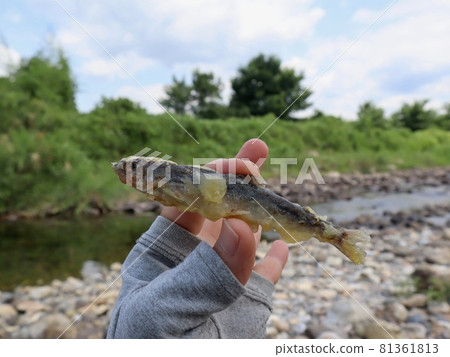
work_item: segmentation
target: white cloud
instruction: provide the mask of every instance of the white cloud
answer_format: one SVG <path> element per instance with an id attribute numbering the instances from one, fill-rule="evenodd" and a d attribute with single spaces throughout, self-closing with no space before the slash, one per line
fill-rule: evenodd
<path id="1" fill-rule="evenodd" d="M 10 71 L 16 67 L 20 62 L 21 57 L 18 52 L 9 47 L 4 46 L 0 44 L 0 77 L 2 77 L 8 75 Z"/>
<path id="2" fill-rule="evenodd" d="M 115 58 L 116 62 L 105 53 L 103 57 L 96 57 L 85 61 L 81 69 L 85 73 L 90 75 L 104 77 L 111 77 L 118 76 L 122 78 L 127 78 L 128 74 L 124 70 L 132 74 L 139 71 L 146 69 L 155 64 L 155 61 L 149 58 L 146 58 L 132 51 L 126 53 L 120 54 Z"/>
<path id="3" fill-rule="evenodd" d="M 375 19 L 380 14 L 375 11 L 366 9 L 359 9 L 353 14 L 352 19 L 354 21 L 358 23 L 368 24 L 369 23 Z"/>
<path id="4" fill-rule="evenodd" d="M 434 105 L 448 99 L 448 82 L 440 77 L 448 78 L 450 71 L 450 23 L 447 18 L 450 11 L 450 2 L 435 0 L 429 1 L 425 4 L 419 0 L 397 3 L 381 22 L 370 31 L 346 53 L 342 57 L 330 71 L 317 81 L 313 88 L 314 93 L 312 99 L 316 107 L 337 115 L 354 118 L 358 107 L 364 100 L 373 100 L 390 112 L 397 110 L 402 103 L 424 98 L 431 98 Z M 311 83 L 319 73 L 325 69 L 354 39 L 351 38 L 337 40 L 331 39 L 316 44 L 312 44 L 304 56 L 290 58 L 285 63 L 300 69 L 305 69 L 310 72 L 306 82 Z M 366 10 L 358 10 L 353 17 L 362 21 L 363 15 L 368 19 L 371 15 Z"/>
<path id="5" fill-rule="evenodd" d="M 130 99 L 142 105 L 150 113 L 162 113 L 164 110 L 156 103 L 154 99 L 158 101 L 165 97 L 164 84 L 153 84 L 144 86 L 145 90 L 138 86 L 125 86 L 120 88 L 117 92 L 115 96 L 116 98 L 121 97 L 125 97 Z"/>
<path id="6" fill-rule="evenodd" d="M 186 61 L 207 59 L 211 61 L 229 56 L 246 54 L 251 55 L 262 48 L 275 51 L 283 41 L 302 41 L 312 35 L 317 25 L 324 14 L 324 10 L 315 5 L 315 0 L 286 0 L 281 4 L 272 0 L 248 1 L 197 0 L 187 1 L 178 0 L 148 1 L 139 0 L 127 3 L 121 2 L 112 2 L 103 7 L 101 1 L 92 1 L 86 6 L 81 7 L 72 1 L 65 1 L 63 5 L 91 34 L 115 56 L 120 52 L 132 50 L 146 58 L 157 58 L 169 64 Z M 61 22 L 61 28 L 58 32 L 58 38 L 65 44 L 72 46 L 74 51 L 80 50 L 82 54 L 88 48 L 98 47 L 93 40 L 83 33 L 82 29 L 72 21 Z"/>
<path id="7" fill-rule="evenodd" d="M 191 1 L 168 0 L 164 1 L 157 1 L 149 5 L 141 2 L 141 8 L 147 9 L 147 13 L 150 17 L 166 19 L 162 29 L 173 37 L 185 42 L 210 41 L 221 41 L 224 35 L 233 41 L 244 42 L 267 38 L 269 36 L 279 40 L 289 40 L 311 34 L 316 24 L 325 13 L 320 7 L 312 7 L 313 1 L 307 0 L 300 1 L 296 0 L 289 0 L 282 3 L 268 0 L 252 0 L 248 1 L 234 0 L 227 1 L 217 0 L 197 0 Z"/>

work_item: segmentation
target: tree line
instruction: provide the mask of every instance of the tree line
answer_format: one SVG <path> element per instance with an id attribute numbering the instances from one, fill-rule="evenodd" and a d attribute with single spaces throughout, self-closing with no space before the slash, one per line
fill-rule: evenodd
<path id="1" fill-rule="evenodd" d="M 191 83 L 187 83 L 185 79 L 172 78 L 172 84 L 165 87 L 166 97 L 160 101 L 165 107 L 177 114 L 183 115 L 188 114 L 199 118 L 212 119 L 223 119 L 231 117 L 254 117 L 272 114 L 283 119 L 290 119 L 293 112 L 308 108 L 311 104 L 308 99 L 312 93 L 301 84 L 304 79 L 303 72 L 297 73 L 294 69 L 281 67 L 281 59 L 275 56 L 260 54 L 250 60 L 248 64 L 239 68 L 236 76 L 231 80 L 232 94 L 229 103 L 225 104 L 221 102 L 221 94 L 223 87 L 222 81 L 211 72 L 202 72 L 198 69 L 193 70 Z M 428 100 L 416 100 L 412 103 L 404 103 L 401 108 L 389 117 L 385 115 L 384 110 L 370 101 L 361 104 L 358 111 L 357 128 L 361 130 L 367 130 L 373 127 L 388 129 L 390 127 L 404 127 L 414 131 L 425 129 L 432 126 L 440 127 L 446 130 L 450 130 L 450 103 L 445 105 L 444 112 L 440 114 L 435 110 L 426 108 Z M 312 119 L 321 117 L 325 114 L 317 109 Z"/>
<path id="2" fill-rule="evenodd" d="M 221 102 L 222 81 L 210 72 L 202 72 L 198 69 L 193 70 L 191 84 L 184 79 L 173 78 L 173 83 L 166 87 L 166 98 L 160 101 L 168 110 L 177 114 L 209 119 L 224 119 L 232 117 L 244 118 L 259 117 L 271 114 L 276 116 L 281 115 L 281 119 L 291 119 L 292 112 L 305 109 L 312 104 L 308 101 L 311 94 L 302 84 L 304 77 L 303 72 L 297 73 L 294 69 L 282 67 L 280 59 L 273 55 L 268 56 L 260 54 L 249 61 L 247 65 L 240 67 L 236 76 L 231 80 L 232 94 L 228 105 Z M 0 108 L 3 114 L 3 121 L 0 126 L 7 126 L 6 118 L 13 118 L 6 114 L 15 108 L 28 106 L 31 100 L 38 99 L 49 105 L 55 105 L 65 110 L 76 111 L 75 97 L 77 85 L 69 66 L 68 60 L 61 50 L 57 49 L 50 54 L 41 51 L 29 59 L 24 59 L 7 77 L 0 77 Z M 446 103 L 441 114 L 433 109 L 427 109 L 427 99 L 402 104 L 400 109 L 388 117 L 383 110 L 370 101 L 361 104 L 359 108 L 356 128 L 360 130 L 369 130 L 373 127 L 384 129 L 405 127 L 413 131 L 434 127 L 450 130 L 450 103 Z M 127 98 L 102 98 L 91 113 L 109 113 L 145 112 L 144 108 Z M 324 116 L 323 112 L 316 110 L 310 120 L 318 119 Z"/>

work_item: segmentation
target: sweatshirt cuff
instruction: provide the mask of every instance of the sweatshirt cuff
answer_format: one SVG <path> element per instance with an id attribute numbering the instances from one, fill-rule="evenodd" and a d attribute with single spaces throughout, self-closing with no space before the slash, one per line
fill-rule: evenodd
<path id="1" fill-rule="evenodd" d="M 209 280 L 211 285 L 217 284 L 220 285 L 229 296 L 230 301 L 234 301 L 246 291 L 246 289 L 239 281 L 211 246 L 205 242 L 201 242 L 195 251 L 197 255 L 204 264 L 205 270 L 208 270 L 208 276 L 212 279 Z"/>
<path id="2" fill-rule="evenodd" d="M 272 295 L 275 285 L 271 282 L 259 274 L 253 271 L 249 280 L 246 285 L 246 291 L 245 295 L 249 297 L 266 305 L 271 310 Z"/>
<path id="3" fill-rule="evenodd" d="M 150 251 L 154 251 L 159 253 L 173 261 L 174 263 L 179 264 L 197 247 L 201 240 L 194 235 L 175 223 L 161 216 L 158 216 L 148 230 L 136 241 L 148 247 Z"/>

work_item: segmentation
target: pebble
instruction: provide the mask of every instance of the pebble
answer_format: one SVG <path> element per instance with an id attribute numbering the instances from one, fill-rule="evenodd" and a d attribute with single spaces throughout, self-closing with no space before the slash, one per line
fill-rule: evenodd
<path id="1" fill-rule="evenodd" d="M 320 298 L 327 300 L 333 300 L 338 294 L 339 293 L 335 290 L 329 289 L 322 289 L 324 290 L 319 290 L 318 294 Z"/>
<path id="2" fill-rule="evenodd" d="M 0 292 L 0 304 L 7 303 L 11 303 L 14 298 L 14 294 L 11 292 Z"/>
<path id="3" fill-rule="evenodd" d="M 115 262 L 110 265 L 110 269 L 114 272 L 120 272 L 122 268 L 122 264 L 118 262 Z"/>
<path id="4" fill-rule="evenodd" d="M 29 297 L 34 300 L 41 300 L 53 294 L 53 290 L 51 286 L 41 286 L 39 287 L 31 288 L 28 294 Z"/>
<path id="5" fill-rule="evenodd" d="M 0 304 L 0 318 L 4 321 L 9 324 L 13 324 L 15 321 L 17 317 L 18 313 L 16 309 L 12 306 L 7 304 Z"/>
<path id="6" fill-rule="evenodd" d="M 332 331 L 325 331 L 321 333 L 317 336 L 317 339 L 340 339 L 343 338 L 336 333 L 337 332 Z"/>
<path id="7" fill-rule="evenodd" d="M 431 301 L 427 303 L 427 308 L 430 313 L 434 315 L 442 314 L 446 314 L 450 313 L 450 307 L 448 303 L 444 301 Z"/>
<path id="8" fill-rule="evenodd" d="M 410 323 L 414 323 L 425 324 L 427 321 L 426 315 L 422 314 L 417 314 L 418 313 L 414 314 L 409 314 L 409 315 L 406 320 L 406 322 Z"/>
<path id="9" fill-rule="evenodd" d="M 427 330 L 425 326 L 419 323 L 407 323 L 402 326 L 402 338 L 418 339 L 422 339 L 426 338 Z"/>
<path id="10" fill-rule="evenodd" d="M 84 280 L 100 282 L 103 282 L 106 274 L 107 273 L 107 269 L 104 265 L 94 261 L 86 261 L 83 265 L 81 272 L 81 274 Z"/>
<path id="11" fill-rule="evenodd" d="M 69 318 L 62 314 L 51 314 L 44 317 L 40 320 L 29 327 L 30 337 L 36 339 L 40 339 L 44 338 L 49 339 L 63 338 L 63 339 L 76 337 L 76 329 L 72 328 L 67 329 L 70 325 L 72 321 Z M 62 335 L 60 334 L 65 333 Z"/>
<path id="12" fill-rule="evenodd" d="M 356 330 L 361 338 L 374 339 L 383 339 L 398 338 L 401 332 L 401 327 L 395 324 L 382 320 L 378 320 L 376 321 L 371 319 L 356 327 Z"/>
<path id="13" fill-rule="evenodd" d="M 424 294 L 415 294 L 410 297 L 402 300 L 403 305 L 409 308 L 416 307 L 425 307 L 427 302 L 427 296 Z"/>
<path id="14" fill-rule="evenodd" d="M 51 310 L 49 306 L 40 302 L 29 300 L 16 300 L 15 299 L 14 304 L 16 308 L 19 312 L 23 312 L 32 314 L 39 311 L 49 311 Z"/>
<path id="15" fill-rule="evenodd" d="M 402 304 L 398 302 L 394 302 L 388 306 L 388 311 L 397 322 L 405 322 L 408 317 L 408 310 Z"/>

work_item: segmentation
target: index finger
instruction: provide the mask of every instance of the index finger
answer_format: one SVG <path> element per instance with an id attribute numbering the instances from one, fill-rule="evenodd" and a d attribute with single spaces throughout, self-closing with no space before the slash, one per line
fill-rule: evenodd
<path id="1" fill-rule="evenodd" d="M 269 150 L 267 145 L 262 140 L 258 139 L 251 139 L 244 143 L 235 158 L 247 159 L 258 165 L 259 168 L 261 168 L 266 160 L 268 156 Z"/>

